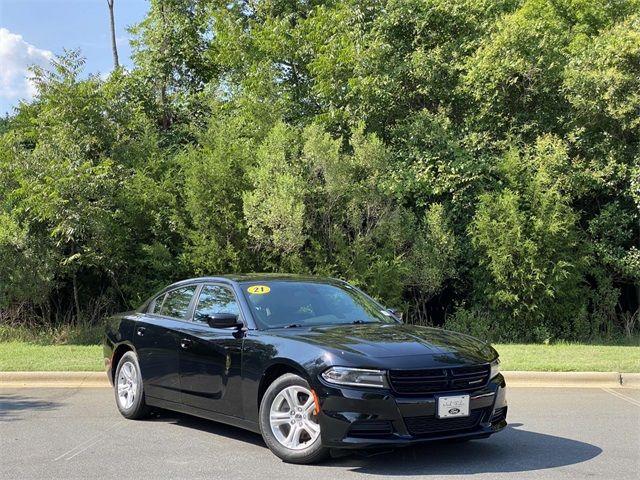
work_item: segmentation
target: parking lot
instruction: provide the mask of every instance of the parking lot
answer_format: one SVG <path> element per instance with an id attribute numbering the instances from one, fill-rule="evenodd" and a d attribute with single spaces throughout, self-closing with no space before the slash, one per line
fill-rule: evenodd
<path id="1" fill-rule="evenodd" d="M 147 421 L 126 421 L 116 412 L 111 389 L 0 389 L 0 468 L 2 479 L 81 479 L 94 478 L 117 479 L 254 479 L 277 480 L 376 478 L 386 477 L 411 478 L 498 478 L 575 479 L 584 478 L 637 479 L 640 468 L 640 390 L 512 388 L 509 392 L 510 425 L 505 431 L 490 438 L 465 444 L 445 443 L 371 454 L 354 453 L 314 466 L 286 465 L 268 451 L 259 435 L 213 422 L 167 412 Z"/>

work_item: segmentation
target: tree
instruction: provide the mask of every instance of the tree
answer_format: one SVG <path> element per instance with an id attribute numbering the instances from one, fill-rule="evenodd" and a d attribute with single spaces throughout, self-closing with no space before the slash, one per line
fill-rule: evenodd
<path id="1" fill-rule="evenodd" d="M 481 195 L 475 216 L 469 228 L 472 244 L 479 259 L 475 272 L 477 302 L 486 305 L 499 320 L 501 339 L 508 340 L 540 341 L 553 336 L 561 338 L 585 338 L 595 332 L 590 331 L 586 316 L 587 303 L 583 285 L 585 270 L 588 263 L 584 240 L 577 227 L 577 217 L 557 182 L 556 171 L 569 161 L 565 145 L 551 137 L 543 137 L 531 148 L 522 153 L 515 149 L 509 152 L 498 167 L 504 186 L 498 190 Z"/>
<path id="2" fill-rule="evenodd" d="M 140 23 L 129 29 L 134 36 L 131 43 L 134 52 L 132 56 L 141 77 L 154 85 L 161 108 L 161 126 L 166 131 L 184 115 L 190 116 L 193 112 L 180 111 L 178 107 L 181 101 L 195 100 L 194 95 L 202 91 L 205 85 L 214 78 L 216 67 L 208 50 L 211 40 L 209 35 L 212 19 L 208 13 L 208 3 L 195 0 L 151 0 L 148 16 Z M 191 107 L 198 107 L 197 103 Z"/>
<path id="3" fill-rule="evenodd" d="M 4 243 L 23 265 L 29 265 L 32 248 L 42 257 L 43 266 L 33 271 L 42 273 L 40 301 L 59 302 L 55 307 L 62 315 L 68 306 L 73 305 L 73 316 L 79 323 L 96 303 L 104 301 L 112 307 L 123 301 L 127 285 L 136 275 L 136 267 L 158 251 L 147 250 L 144 244 L 161 245 L 165 231 L 150 242 L 149 234 L 159 208 L 166 208 L 166 195 L 157 205 L 148 199 L 157 193 L 156 182 L 150 175 L 158 141 L 139 105 L 120 96 L 121 73 L 117 73 L 106 84 L 94 75 L 82 81 L 80 75 L 84 61 L 75 51 L 53 61 L 52 69 L 34 68 L 34 81 L 37 87 L 37 99 L 31 110 L 25 109 L 21 118 L 16 119 L 17 126 L 3 137 L 4 153 L 0 170 L 9 181 L 3 185 L 2 210 L 9 233 L 3 237 Z M 13 301 L 30 301 L 30 297 L 17 295 Z M 146 293 L 138 287 L 137 295 Z"/>

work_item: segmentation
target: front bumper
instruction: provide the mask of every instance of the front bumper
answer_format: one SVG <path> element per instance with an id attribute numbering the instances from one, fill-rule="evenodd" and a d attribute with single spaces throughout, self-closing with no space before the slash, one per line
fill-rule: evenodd
<path id="1" fill-rule="evenodd" d="M 389 390 L 361 389 L 344 387 L 338 388 L 324 384 L 317 390 L 322 406 L 318 419 L 321 429 L 321 437 L 323 446 L 333 448 L 360 448 L 402 446 L 436 440 L 485 438 L 505 428 L 507 409 L 505 380 L 500 373 L 483 388 L 467 392 L 455 392 L 455 394 L 470 394 L 470 416 L 443 420 L 436 418 L 436 396 L 400 396 Z"/>

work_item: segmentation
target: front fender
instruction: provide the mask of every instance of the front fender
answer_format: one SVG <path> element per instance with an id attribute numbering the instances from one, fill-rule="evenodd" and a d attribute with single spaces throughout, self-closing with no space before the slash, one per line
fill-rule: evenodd
<path id="1" fill-rule="evenodd" d="M 287 370 L 298 372 L 308 381 L 312 388 L 316 388 L 320 386 L 318 375 L 330 365 L 327 353 L 322 349 L 290 339 L 270 335 L 266 332 L 250 330 L 244 340 L 242 356 L 243 406 L 246 419 L 258 423 L 258 400 L 265 377 L 269 370 L 275 367 L 283 367 Z"/>

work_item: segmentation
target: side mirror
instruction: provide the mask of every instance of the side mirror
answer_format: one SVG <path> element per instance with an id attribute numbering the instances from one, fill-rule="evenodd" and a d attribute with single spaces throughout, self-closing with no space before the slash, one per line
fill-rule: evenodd
<path id="1" fill-rule="evenodd" d="M 238 315 L 230 313 L 215 313 L 207 316 L 206 320 L 209 326 L 213 328 L 239 328 L 243 326 L 243 323 L 238 320 Z"/>
<path id="2" fill-rule="evenodd" d="M 393 309 L 387 309 L 388 312 L 395 317 L 400 320 L 402 320 L 403 315 L 402 312 L 398 312 L 397 310 Z"/>

